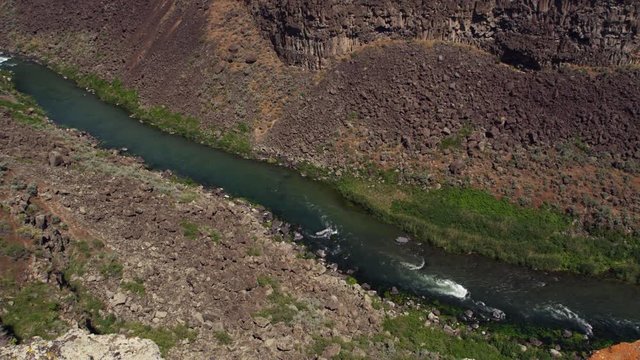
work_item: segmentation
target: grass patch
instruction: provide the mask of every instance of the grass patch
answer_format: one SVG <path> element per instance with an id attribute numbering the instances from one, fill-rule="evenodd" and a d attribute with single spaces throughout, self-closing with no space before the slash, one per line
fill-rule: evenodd
<path id="1" fill-rule="evenodd" d="M 123 323 L 122 328 L 131 336 L 143 338 L 151 340 L 158 345 L 163 356 L 165 356 L 170 349 L 178 344 L 182 340 L 186 339 L 192 342 L 197 337 L 197 332 L 183 325 L 178 325 L 174 327 L 160 328 L 156 328 L 138 323 Z"/>
<path id="2" fill-rule="evenodd" d="M 183 191 L 180 195 L 178 200 L 180 203 L 187 204 L 192 202 L 196 200 L 197 199 L 197 195 L 195 192 L 187 191 Z"/>
<path id="3" fill-rule="evenodd" d="M 448 149 L 462 149 L 462 144 L 465 138 L 471 135 L 472 129 L 470 125 L 466 124 L 456 133 L 446 137 L 443 139 L 439 146 L 441 150 Z"/>
<path id="4" fill-rule="evenodd" d="M 200 230 L 197 224 L 185 220 L 181 222 L 181 226 L 183 230 L 183 234 L 187 239 L 194 240 L 199 236 L 200 232 Z"/>
<path id="5" fill-rule="evenodd" d="M 358 284 L 357 278 L 356 280 L 354 277 L 350 276 L 348 276 L 345 281 L 346 281 L 346 283 L 350 285 L 354 285 Z"/>
<path id="6" fill-rule="evenodd" d="M 207 231 L 209 237 L 214 244 L 220 243 L 221 239 L 221 235 L 219 231 L 216 229 L 212 229 L 208 228 Z"/>
<path id="7" fill-rule="evenodd" d="M 397 225 L 418 238 L 451 252 L 479 254 L 510 263 L 527 266 L 531 268 L 554 271 L 562 270 L 589 275 L 610 275 L 631 282 L 640 282 L 640 242 L 637 237 L 610 231 L 593 232 L 582 236 L 574 235 L 577 229 L 571 224 L 572 219 L 549 207 L 529 208 L 498 199 L 487 193 L 477 190 L 451 187 L 429 191 L 413 187 L 390 184 L 381 184 L 345 176 L 337 183 L 339 191 L 347 198 L 363 206 L 383 220 Z"/>
<path id="8" fill-rule="evenodd" d="M 12 76 L 10 72 L 2 70 L 0 73 L 0 91 L 9 95 L 14 99 L 0 99 L 0 109 L 7 111 L 12 118 L 20 123 L 25 124 L 34 128 L 44 128 L 46 124 L 45 119 L 45 114 L 37 105 L 34 99 L 24 94 L 17 92 L 14 87 L 13 83 L 9 80 Z"/>
<path id="9" fill-rule="evenodd" d="M 100 272 L 103 276 L 113 278 L 121 278 L 123 271 L 123 265 L 113 256 L 109 256 L 104 263 L 100 266 Z"/>
<path id="10" fill-rule="evenodd" d="M 279 323 L 281 322 L 290 325 L 293 321 L 300 311 L 306 310 L 307 306 L 290 295 L 283 293 L 280 288 L 278 281 L 270 276 L 262 275 L 257 277 L 258 286 L 269 286 L 273 289 L 273 293 L 268 296 L 269 304 L 266 308 L 254 314 L 257 317 L 262 317 L 270 319 L 272 323 Z"/>
<path id="11" fill-rule="evenodd" d="M 250 138 L 249 127 L 244 123 L 240 123 L 236 128 L 227 131 L 217 140 L 217 145 L 224 150 L 234 153 L 243 155 L 247 155 L 251 153 L 252 148 Z"/>
<path id="12" fill-rule="evenodd" d="M 145 294 L 145 287 L 142 279 L 138 278 L 136 278 L 132 281 L 126 282 L 121 283 L 121 288 L 134 294 L 141 296 Z"/>
<path id="13" fill-rule="evenodd" d="M 16 337 L 20 341 L 26 340 L 35 336 L 39 336 L 45 339 L 51 339 L 56 337 L 66 330 L 66 325 L 59 317 L 59 310 L 60 306 L 58 302 L 55 298 L 56 290 L 43 283 L 35 283 L 27 286 L 20 290 L 13 300 L 13 305 L 7 306 L 7 312 L 2 315 L 2 324 L 9 329 Z"/>
<path id="14" fill-rule="evenodd" d="M 233 340 L 229 333 L 225 331 L 216 331 L 215 333 L 214 331 L 214 336 L 219 344 L 222 345 L 231 345 L 233 342 Z"/>
<path id="15" fill-rule="evenodd" d="M 262 254 L 262 249 L 259 245 L 255 244 L 253 245 L 247 249 L 247 253 L 246 251 L 247 256 L 255 256 L 253 257 L 261 256 Z"/>
<path id="16" fill-rule="evenodd" d="M 474 333 L 461 332 L 460 338 L 449 335 L 439 328 L 428 327 L 424 326 L 425 318 L 420 311 L 410 310 L 408 314 L 392 318 L 386 317 L 382 327 L 393 336 L 399 338 L 395 346 L 418 354 L 422 349 L 439 353 L 450 359 L 471 358 L 493 360 L 512 359 L 516 358 L 521 359 L 549 358 L 548 354 L 531 349 L 524 353 L 520 351 L 516 343 L 509 341 L 504 343 L 500 342 L 501 346 L 497 347 Z"/>
<path id="17" fill-rule="evenodd" d="M 328 172 L 325 170 L 309 162 L 302 162 L 295 167 L 300 173 L 313 179 L 320 179 L 324 178 L 328 176 Z"/>
<path id="18" fill-rule="evenodd" d="M 263 317 L 270 319 L 272 323 L 279 323 L 281 322 L 288 325 L 292 324 L 295 318 L 300 311 L 304 311 L 307 308 L 305 304 L 299 301 L 292 296 L 281 292 L 280 290 L 274 290 L 274 292 L 268 297 L 270 304 L 264 309 L 256 313 L 255 316 Z"/>
<path id="19" fill-rule="evenodd" d="M 275 279 L 269 276 L 265 275 L 259 275 L 257 278 L 257 282 L 259 286 L 263 287 L 267 286 L 271 286 L 274 289 L 278 289 L 279 285 L 279 282 Z"/>

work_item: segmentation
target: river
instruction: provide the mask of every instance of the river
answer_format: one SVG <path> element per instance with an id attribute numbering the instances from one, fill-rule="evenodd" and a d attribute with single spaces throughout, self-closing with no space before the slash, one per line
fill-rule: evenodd
<path id="1" fill-rule="evenodd" d="M 602 339 L 627 340 L 640 338 L 640 286 L 564 274 L 548 274 L 508 265 L 478 256 L 448 254 L 436 248 L 414 241 L 399 246 L 394 239 L 404 235 L 398 228 L 381 222 L 364 211 L 346 201 L 328 185 L 305 178 L 291 170 L 262 162 L 243 159 L 146 126 L 131 118 L 123 109 L 106 103 L 45 67 L 32 62 L 0 55 L 0 67 L 13 73 L 12 77 L 17 89 L 33 97 L 57 125 L 85 131 L 98 139 L 105 148 L 127 148 L 129 153 L 142 157 L 150 168 L 169 171 L 190 178 L 206 187 L 222 187 L 230 195 L 245 198 L 271 209 L 275 215 L 301 228 L 304 243 L 313 251 L 325 250 L 328 260 L 337 263 L 342 270 L 354 270 L 354 277 L 379 289 L 394 287 L 412 294 L 471 309 L 482 316 L 505 316 L 503 321 L 569 329 Z"/>

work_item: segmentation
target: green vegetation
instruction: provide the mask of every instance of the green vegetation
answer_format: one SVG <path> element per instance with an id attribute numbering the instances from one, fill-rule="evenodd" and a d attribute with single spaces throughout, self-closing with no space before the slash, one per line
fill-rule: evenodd
<path id="1" fill-rule="evenodd" d="M 19 341 L 25 340 L 35 336 L 39 336 L 46 339 L 50 339 L 54 338 L 66 330 L 66 325 L 59 317 L 59 304 L 55 299 L 56 290 L 51 287 L 43 283 L 35 283 L 27 286 L 20 290 L 12 301 L 11 305 L 7 307 L 7 312 L 2 315 L 2 322 L 5 327 L 9 328 Z"/>
<path id="2" fill-rule="evenodd" d="M 251 153 L 252 148 L 250 140 L 249 126 L 244 123 L 240 123 L 236 128 L 229 131 L 222 135 L 218 141 L 217 145 L 221 148 L 230 152 L 243 155 L 247 155 Z"/>
<path id="3" fill-rule="evenodd" d="M 516 344 L 512 343 L 500 349 L 475 334 L 462 333 L 460 338 L 448 334 L 438 328 L 424 326 L 425 319 L 421 312 L 413 310 L 404 315 L 393 318 L 386 318 L 382 327 L 393 336 L 399 338 L 395 346 L 418 354 L 422 349 L 442 354 L 452 359 L 469 358 L 481 359 L 550 358 L 546 354 L 538 353 L 534 350 L 529 350 L 525 353 L 521 352 Z"/>
<path id="4" fill-rule="evenodd" d="M 139 278 L 135 278 L 133 281 L 125 282 L 122 283 L 121 286 L 123 289 L 137 295 L 141 296 L 145 294 L 145 288 L 143 280 Z"/>
<path id="5" fill-rule="evenodd" d="M 197 224 L 185 220 L 181 222 L 181 226 L 183 230 L 183 235 L 187 238 L 191 240 L 195 240 L 198 236 L 200 234 L 200 230 Z"/>
<path id="6" fill-rule="evenodd" d="M 254 244 L 247 249 L 247 256 L 258 256 L 262 255 L 262 249 L 259 245 L 255 244 Z"/>
<path id="7" fill-rule="evenodd" d="M 102 100 L 122 107 L 136 118 L 165 132 L 179 135 L 191 140 L 247 157 L 252 151 L 250 128 L 246 123 L 240 123 L 234 128 L 218 134 L 215 130 L 207 130 L 202 128 L 196 118 L 172 112 L 163 106 L 142 107 L 137 91 L 128 88 L 118 79 L 107 81 L 94 74 L 85 74 L 72 67 L 66 66 L 57 66 L 56 71 L 75 81 L 79 86 L 91 89 Z"/>
<path id="8" fill-rule="evenodd" d="M 196 200 L 197 199 L 197 195 L 195 192 L 189 191 L 182 191 L 180 195 L 178 200 L 180 203 L 187 204 L 192 202 Z"/>
<path id="9" fill-rule="evenodd" d="M 288 325 L 291 324 L 300 311 L 306 310 L 307 306 L 290 295 L 283 293 L 280 288 L 278 282 L 274 279 L 267 276 L 261 276 L 257 279 L 259 286 L 269 286 L 272 288 L 273 292 L 268 296 L 269 304 L 266 308 L 254 314 L 254 316 L 269 318 L 274 323 L 284 323 Z"/>
<path id="10" fill-rule="evenodd" d="M 439 146 L 441 150 L 448 149 L 461 149 L 462 147 L 463 140 L 471 134 L 473 130 L 469 124 L 466 124 L 456 133 L 444 138 Z"/>
<path id="11" fill-rule="evenodd" d="M 192 342 L 197 337 L 197 332 L 183 325 L 178 325 L 174 327 L 160 328 L 156 328 L 138 323 L 122 323 L 120 328 L 124 330 L 131 336 L 149 339 L 158 345 L 163 356 L 165 356 L 170 349 L 178 344 L 182 340 L 186 339 Z"/>
<path id="12" fill-rule="evenodd" d="M 363 206 L 385 221 L 396 224 L 416 237 L 451 252 L 475 253 L 511 263 L 538 269 L 556 271 L 562 270 L 589 275 L 611 275 L 631 283 L 640 281 L 640 241 L 632 236 L 612 231 L 594 231 L 587 235 L 576 235 L 577 230 L 569 217 L 549 207 L 529 208 L 498 199 L 482 191 L 470 189 L 449 187 L 438 190 L 427 191 L 415 187 L 376 183 L 352 177 L 344 177 L 337 184 L 339 191 L 347 198 Z"/>
<path id="13" fill-rule="evenodd" d="M 221 240 L 221 235 L 219 231 L 215 229 L 207 229 L 207 232 L 212 242 L 216 244 L 220 242 Z"/>
<path id="14" fill-rule="evenodd" d="M 257 316 L 268 318 L 274 323 L 284 323 L 288 325 L 291 324 L 300 311 L 306 310 L 306 305 L 293 297 L 293 296 L 283 293 L 279 290 L 274 289 L 274 292 L 268 297 L 270 304 L 269 306 L 255 314 Z"/>
<path id="15" fill-rule="evenodd" d="M 0 255 L 6 256 L 10 257 L 14 259 L 19 259 L 24 257 L 29 254 L 29 250 L 23 245 L 18 243 L 12 243 L 1 237 L 0 238 Z"/>
<path id="16" fill-rule="evenodd" d="M 123 264 L 119 263 L 115 256 L 109 256 L 100 268 L 101 274 L 106 277 L 118 278 L 122 278 L 123 268 Z"/>
<path id="17" fill-rule="evenodd" d="M 219 231 L 215 229 L 211 228 L 207 226 L 199 226 L 199 225 L 186 220 L 183 220 L 181 223 L 183 234 L 186 238 L 192 240 L 196 240 L 201 235 L 207 235 L 215 245 L 221 241 L 221 235 Z"/>
<path id="18" fill-rule="evenodd" d="M 278 288 L 279 284 L 277 280 L 269 276 L 263 275 L 261 275 L 257 277 L 257 282 L 259 286 L 263 287 L 267 286 L 271 286 L 274 289 Z"/>
<path id="19" fill-rule="evenodd" d="M 354 285 L 358 283 L 357 279 L 353 278 L 355 277 L 348 276 L 346 279 L 346 283 L 350 285 Z"/>
<path id="20" fill-rule="evenodd" d="M 10 116 L 17 121 L 35 128 L 41 128 L 45 126 L 45 113 L 40 109 L 32 98 L 19 92 L 15 91 L 13 84 L 10 80 L 12 74 L 6 71 L 0 70 L 0 89 L 3 93 L 10 94 L 10 97 L 6 97 L 0 98 L 0 108 L 8 111 Z"/>
<path id="21" fill-rule="evenodd" d="M 327 171 L 309 162 L 302 162 L 295 167 L 300 173 L 313 179 L 323 179 L 328 175 Z"/>
<path id="22" fill-rule="evenodd" d="M 233 342 L 233 340 L 229 333 L 225 331 L 216 331 L 215 333 L 214 331 L 214 336 L 220 345 L 231 345 Z"/>
<path id="23" fill-rule="evenodd" d="M 339 354 L 331 358 L 333 360 L 342 360 L 363 359 L 367 356 L 358 355 L 354 354 L 354 350 L 358 345 L 363 349 L 368 348 L 371 344 L 372 340 L 364 337 L 359 337 L 349 342 L 345 341 L 339 337 L 333 337 L 329 338 L 320 336 L 313 336 L 314 341 L 308 350 L 308 354 L 312 357 L 322 355 L 326 348 L 333 344 L 340 344 L 340 350 Z"/>

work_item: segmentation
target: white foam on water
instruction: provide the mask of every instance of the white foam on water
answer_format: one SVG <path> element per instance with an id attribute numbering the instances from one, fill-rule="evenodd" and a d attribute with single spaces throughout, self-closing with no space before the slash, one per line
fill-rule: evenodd
<path id="1" fill-rule="evenodd" d="M 338 230 L 335 229 L 330 226 L 320 231 L 316 232 L 314 237 L 316 238 L 320 238 L 329 239 L 331 236 L 336 235 L 339 233 Z"/>
<path id="2" fill-rule="evenodd" d="M 424 258 L 422 258 L 421 263 L 417 265 L 412 263 L 406 262 L 401 262 L 402 265 L 408 269 L 412 271 L 422 270 L 421 269 L 425 267 L 426 262 Z"/>
<path id="3" fill-rule="evenodd" d="M 591 336 L 593 335 L 593 326 L 584 319 L 570 309 L 566 306 L 558 303 L 559 304 L 551 304 L 543 306 L 540 310 L 541 311 L 548 314 L 553 318 L 557 320 L 568 320 L 576 324 L 584 331 L 586 335 Z"/>
<path id="4" fill-rule="evenodd" d="M 462 299 L 466 298 L 469 294 L 468 290 L 461 285 L 451 280 L 447 279 L 442 279 L 437 277 L 433 275 L 428 275 L 424 274 L 419 276 L 420 281 L 422 286 L 424 286 L 430 290 L 438 293 L 444 295 L 451 296 L 457 298 Z"/>
<path id="5" fill-rule="evenodd" d="M 0 57 L 0 64 L 1 64 L 9 60 L 10 58 L 2 56 L 1 54 Z"/>

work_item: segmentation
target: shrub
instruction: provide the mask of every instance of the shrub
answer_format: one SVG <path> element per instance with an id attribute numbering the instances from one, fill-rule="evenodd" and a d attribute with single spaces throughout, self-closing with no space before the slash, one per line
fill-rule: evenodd
<path id="1" fill-rule="evenodd" d="M 200 231 L 198 225 L 194 223 L 185 220 L 181 222 L 181 226 L 183 230 L 183 235 L 187 238 L 193 240 L 197 238 L 200 233 Z"/>

